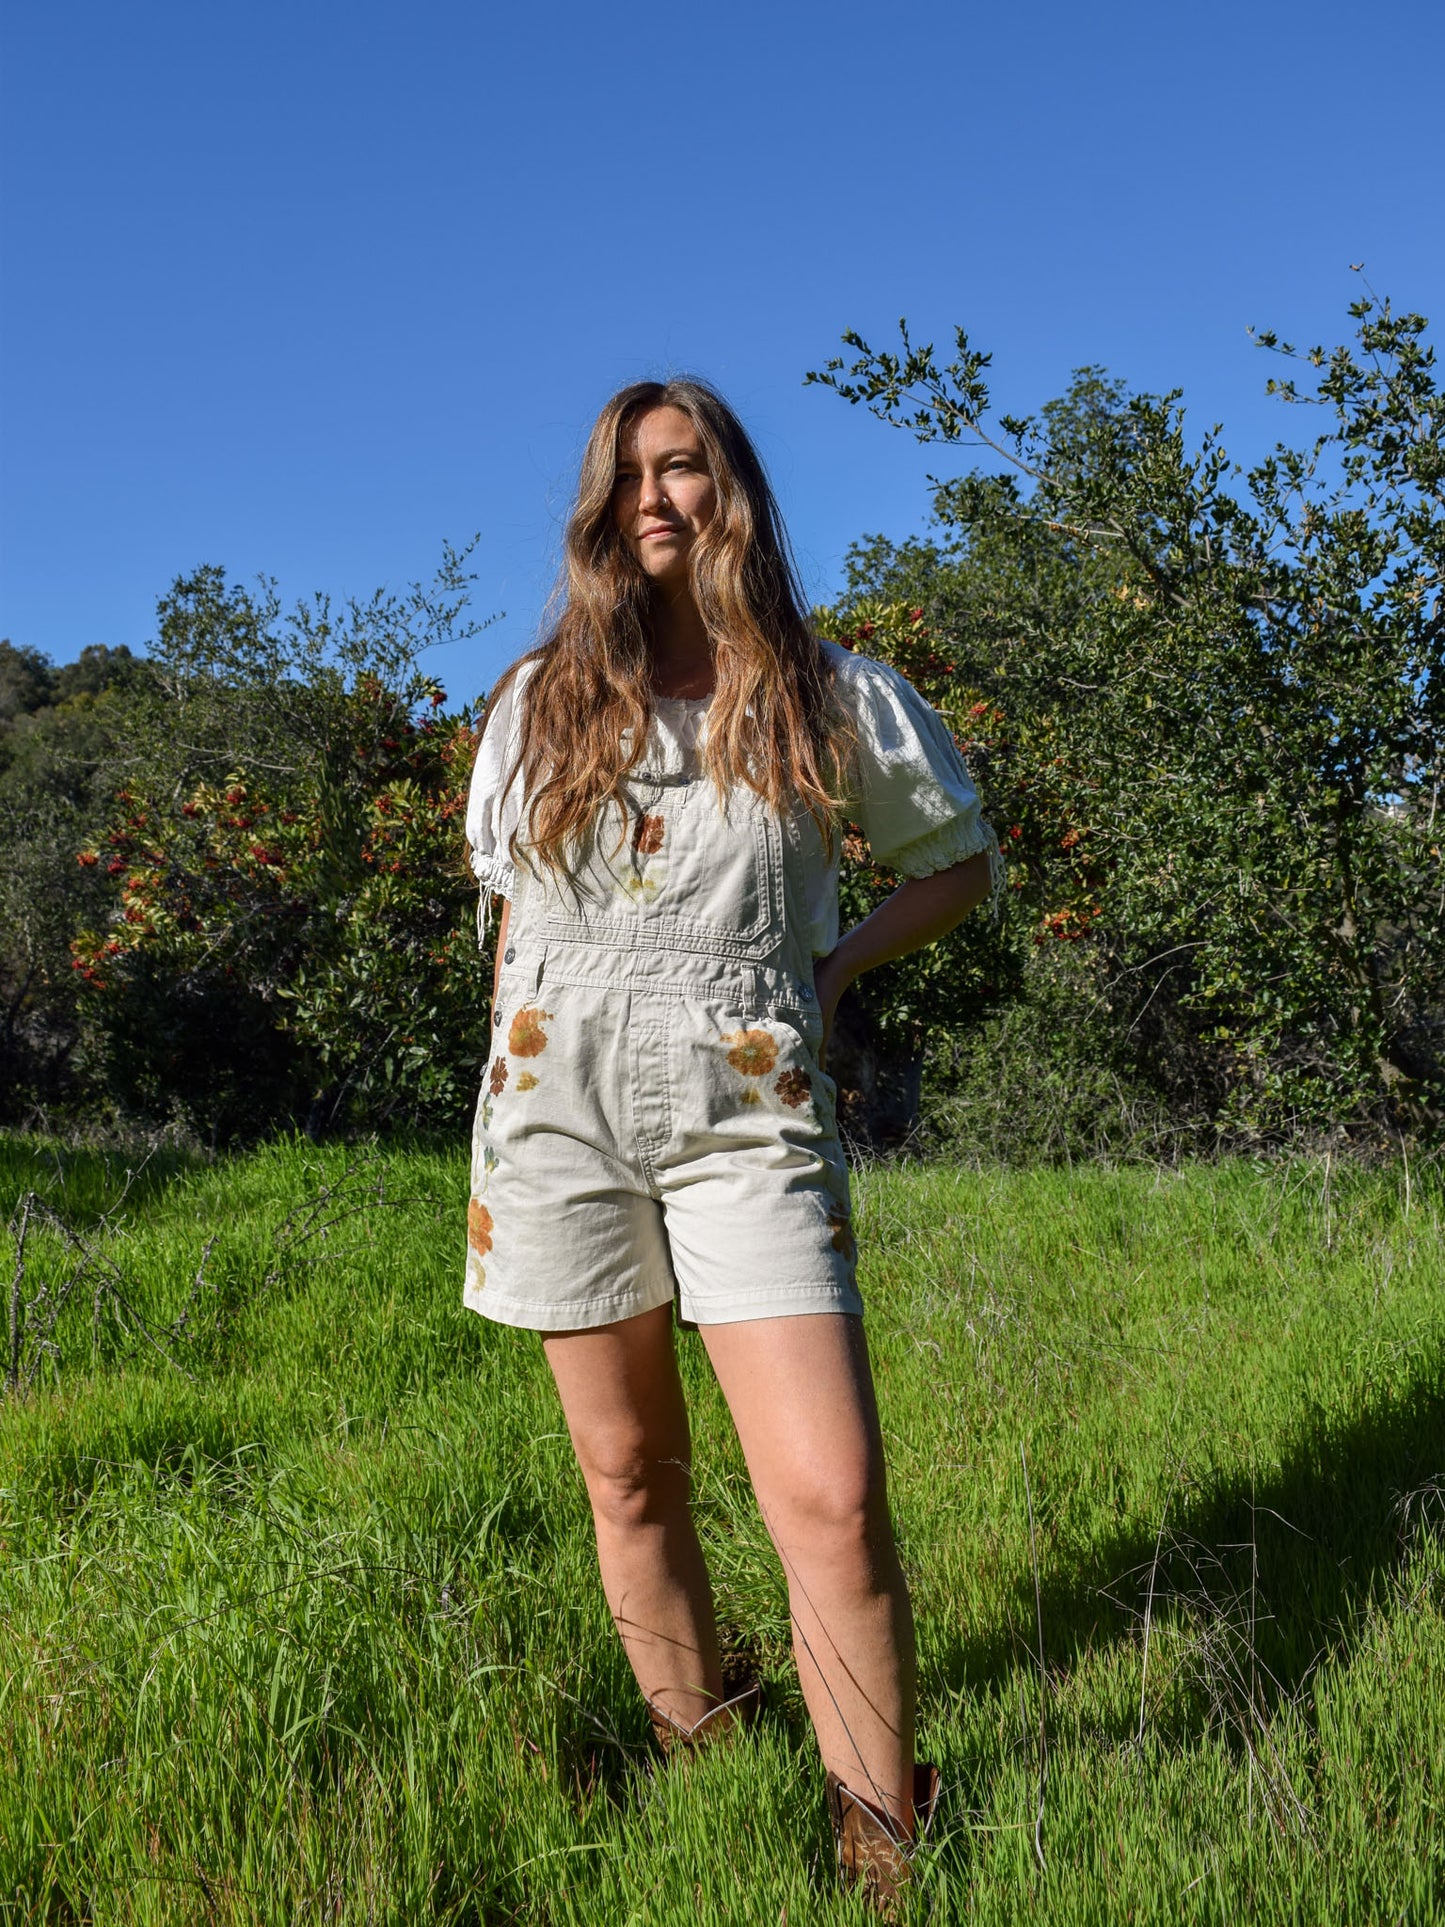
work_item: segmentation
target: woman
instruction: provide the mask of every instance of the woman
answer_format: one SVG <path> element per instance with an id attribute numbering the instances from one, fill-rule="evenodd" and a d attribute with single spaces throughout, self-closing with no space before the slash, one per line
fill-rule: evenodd
<path id="1" fill-rule="evenodd" d="M 861 1320 L 847 1180 L 823 1058 L 838 997 L 857 974 L 940 938 L 988 893 L 998 850 L 951 736 L 898 673 L 813 636 L 761 462 L 732 411 L 703 383 L 680 380 L 626 387 L 604 407 L 590 435 L 566 540 L 565 601 L 549 637 L 498 683 L 475 768 L 466 829 L 484 899 L 501 898 L 493 1053 L 475 1128 L 466 1303 L 485 1316 L 540 1331 L 591 1502 L 605 1594 L 664 1752 L 736 1731 L 757 1693 L 724 1698 L 711 1592 L 689 1508 L 689 1426 L 673 1349 L 673 1309 L 700 1328 L 787 1576 L 798 1671 L 825 1765 L 842 1872 L 882 1898 L 903 1881 L 916 1829 L 936 1798 L 937 1772 L 914 1766 L 914 1627 L 888 1515 L 880 1431 Z M 841 818 L 859 821 L 877 858 L 908 879 L 865 921 L 838 940 L 837 868 Z"/>

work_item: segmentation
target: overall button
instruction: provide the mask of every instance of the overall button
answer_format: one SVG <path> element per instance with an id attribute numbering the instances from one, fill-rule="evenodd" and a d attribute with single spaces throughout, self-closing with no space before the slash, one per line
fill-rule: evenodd
<path id="1" fill-rule="evenodd" d="M 800 1000 L 805 1003 L 813 1002 L 814 992 L 808 985 L 804 984 L 799 987 Z"/>
<path id="2" fill-rule="evenodd" d="M 515 948 L 509 947 L 504 954 L 504 963 L 510 965 L 515 961 Z"/>

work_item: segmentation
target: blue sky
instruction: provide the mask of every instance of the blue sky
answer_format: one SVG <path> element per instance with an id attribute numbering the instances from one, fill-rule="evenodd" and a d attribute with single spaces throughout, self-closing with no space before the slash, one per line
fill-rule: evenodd
<path id="1" fill-rule="evenodd" d="M 1407 0 L 1373 17 L 1357 6 L 977 6 L 928 3 L 524 8 L 397 0 L 186 0 L 10 0 L 0 62 L 0 630 L 65 661 L 90 642 L 146 644 L 156 600 L 176 574 L 206 560 L 279 578 L 284 595 L 361 593 L 430 574 L 443 542 L 479 531 L 477 613 L 508 612 L 481 642 L 436 665 L 454 695 L 474 694 L 529 641 L 548 587 L 584 429 L 609 390 L 642 372 L 702 371 L 735 401 L 771 465 L 811 595 L 829 596 L 852 538 L 922 526 L 926 473 L 943 459 L 802 380 L 850 325 L 881 341 L 905 312 L 917 338 L 947 342 L 956 322 L 992 352 L 999 407 L 1028 413 L 1092 361 L 1144 388 L 1184 387 L 1196 428 L 1222 418 L 1232 452 L 1252 458 L 1297 421 L 1261 393 L 1269 368 L 1245 328 L 1271 325 L 1298 342 L 1342 339 L 1361 259 L 1378 290 L 1438 318 L 1445 304 L 1438 76 L 1445 68 L 1445 7 Z"/>

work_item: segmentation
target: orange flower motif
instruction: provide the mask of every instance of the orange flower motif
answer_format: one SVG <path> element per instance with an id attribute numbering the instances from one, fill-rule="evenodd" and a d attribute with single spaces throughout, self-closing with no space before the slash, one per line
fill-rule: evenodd
<path id="1" fill-rule="evenodd" d="M 780 1075 L 774 1087 L 777 1094 L 789 1108 L 800 1108 L 811 1099 L 811 1081 L 806 1071 L 800 1068 L 793 1068 Z"/>
<path id="2" fill-rule="evenodd" d="M 655 855 L 662 847 L 665 829 L 665 819 L 660 815 L 639 815 L 633 838 L 633 849 L 643 856 Z"/>
<path id="3" fill-rule="evenodd" d="M 508 1041 L 510 1053 L 522 1057 L 536 1057 L 546 1048 L 548 1040 L 542 1026 L 544 1020 L 550 1020 L 553 1014 L 534 1007 L 528 1007 L 517 1012 L 510 1025 Z"/>
<path id="4" fill-rule="evenodd" d="M 747 1077 L 761 1078 L 770 1074 L 777 1064 L 777 1043 L 767 1031 L 757 1027 L 723 1035 L 722 1041 L 728 1047 L 727 1060 L 732 1068 Z"/>
<path id="5" fill-rule="evenodd" d="M 505 1057 L 497 1056 L 491 1068 L 489 1083 L 489 1092 L 494 1097 L 499 1096 L 506 1085 L 508 1074 L 508 1067 Z"/>
<path id="6" fill-rule="evenodd" d="M 856 1261 L 857 1247 L 847 1209 L 836 1203 L 829 1212 L 827 1222 L 832 1232 L 832 1248 L 846 1257 L 850 1263 Z"/>
<path id="7" fill-rule="evenodd" d="M 480 1256 L 488 1255 L 492 1247 L 493 1218 L 487 1207 L 476 1199 L 471 1199 L 468 1209 L 468 1241 L 470 1248 Z"/>
<path id="8" fill-rule="evenodd" d="M 524 1071 L 518 1077 L 515 1088 L 518 1092 L 527 1092 L 537 1087 L 539 1081 L 535 1075 L 529 1071 Z"/>

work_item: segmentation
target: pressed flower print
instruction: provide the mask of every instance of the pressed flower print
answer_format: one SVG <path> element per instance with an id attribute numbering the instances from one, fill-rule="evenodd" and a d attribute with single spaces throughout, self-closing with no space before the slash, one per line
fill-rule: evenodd
<path id="1" fill-rule="evenodd" d="M 537 1088 L 539 1080 L 531 1071 L 524 1071 L 518 1076 L 515 1087 L 520 1094 Z"/>
<path id="2" fill-rule="evenodd" d="M 468 1211 L 468 1242 L 471 1250 L 479 1256 L 486 1256 L 492 1248 L 493 1217 L 487 1207 L 475 1198 L 470 1201 Z"/>
<path id="3" fill-rule="evenodd" d="M 856 1260 L 857 1248 L 848 1213 L 843 1206 L 835 1204 L 830 1210 L 827 1221 L 832 1233 L 832 1247 L 851 1262 Z"/>
<path id="4" fill-rule="evenodd" d="M 508 1075 L 508 1066 L 505 1057 L 498 1055 L 491 1068 L 489 1083 L 489 1090 L 492 1097 L 500 1096 L 506 1084 Z"/>
<path id="5" fill-rule="evenodd" d="M 666 820 L 660 815 L 640 815 L 633 835 L 633 848 L 641 856 L 652 856 L 662 849 Z"/>
<path id="6" fill-rule="evenodd" d="M 645 872 L 640 874 L 630 873 L 617 878 L 616 889 L 626 901 L 637 904 L 650 902 L 658 895 L 659 885 L 657 879 Z"/>
<path id="7" fill-rule="evenodd" d="M 777 1043 L 765 1029 L 753 1028 L 723 1035 L 722 1041 L 727 1047 L 727 1060 L 732 1068 L 747 1077 L 760 1078 L 769 1075 L 777 1064 Z"/>
<path id="8" fill-rule="evenodd" d="M 806 1071 L 795 1067 L 781 1074 L 777 1080 L 774 1089 L 784 1104 L 795 1110 L 810 1102 L 811 1096 L 811 1081 Z"/>
<path id="9" fill-rule="evenodd" d="M 542 1026 L 544 1020 L 550 1020 L 553 1014 L 534 1007 L 528 1007 L 517 1012 L 510 1025 L 508 1043 L 509 1051 L 518 1057 L 531 1058 L 538 1056 L 545 1050 L 548 1040 Z"/>

